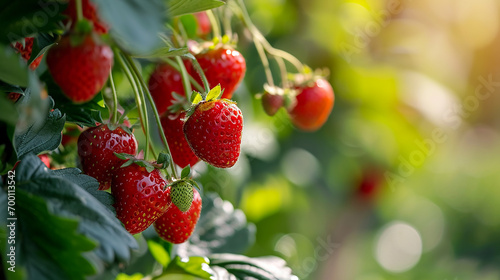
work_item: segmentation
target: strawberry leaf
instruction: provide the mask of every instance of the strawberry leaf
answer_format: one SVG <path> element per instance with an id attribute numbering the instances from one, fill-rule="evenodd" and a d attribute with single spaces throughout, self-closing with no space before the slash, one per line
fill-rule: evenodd
<path id="1" fill-rule="evenodd" d="M 202 97 L 200 93 L 196 91 L 193 91 L 193 92 L 191 96 L 191 100 L 192 104 L 196 104 L 202 101 Z"/>
<path id="2" fill-rule="evenodd" d="M 174 16 L 178 16 L 180 15 L 193 13 L 206 10 L 215 8 L 221 6 L 225 4 L 225 2 L 220 0 L 169 0 L 169 7 L 168 11 L 170 15 Z"/>
<path id="3" fill-rule="evenodd" d="M 190 165 L 185 166 L 181 172 L 181 179 L 185 179 L 188 178 L 191 172 L 191 168 Z"/>
<path id="4" fill-rule="evenodd" d="M 223 200 L 215 193 L 211 193 L 203 197 L 202 202 L 203 203 L 200 218 L 191 238 L 186 242 L 175 247 L 176 253 L 182 257 L 193 256 L 204 256 L 217 253 L 244 253 L 255 241 L 255 225 L 247 223 L 246 217 L 242 211 L 238 209 L 234 209 L 231 203 Z"/>
<path id="5" fill-rule="evenodd" d="M 0 64 L 0 80 L 10 84 L 26 87 L 29 81 L 28 74 L 28 68 L 26 63 L 20 59 L 19 55 L 10 47 L 0 45 L 0 61 L 3 61 Z"/>
<path id="6" fill-rule="evenodd" d="M 221 87 L 219 83 L 218 85 L 211 89 L 208 94 L 206 100 L 209 101 L 215 100 L 218 99 L 222 92 L 221 91 Z"/>
<path id="7" fill-rule="evenodd" d="M 160 154 L 158 156 L 157 163 L 162 165 L 163 170 L 164 169 L 168 167 L 170 163 L 171 159 L 171 158 L 170 154 L 165 154 L 167 153 L 160 152 Z"/>
<path id="8" fill-rule="evenodd" d="M 57 108 L 47 114 L 46 119 L 36 119 L 30 124 L 24 127 L 18 127 L 15 134 L 14 145 L 18 158 L 21 158 L 29 153 L 37 154 L 44 151 L 55 150 L 60 144 L 62 139 L 62 135 L 61 133 L 64 127 L 65 122 L 65 118 Z"/>
<path id="9" fill-rule="evenodd" d="M 16 169 L 16 185 L 18 217 L 22 238 L 16 243 L 20 249 L 31 253 L 26 254 L 21 265 L 26 267 L 31 279 L 83 279 L 83 275 L 88 275 L 102 267 L 117 268 L 119 264 L 130 261 L 130 250 L 138 247 L 135 239 L 126 231 L 110 209 L 112 201 L 109 194 L 97 191 L 99 182 L 89 176 L 80 174 L 73 168 L 53 171 L 45 167 L 37 156 L 30 154 L 23 158 Z M 55 277 L 63 272 L 65 276 Z"/>

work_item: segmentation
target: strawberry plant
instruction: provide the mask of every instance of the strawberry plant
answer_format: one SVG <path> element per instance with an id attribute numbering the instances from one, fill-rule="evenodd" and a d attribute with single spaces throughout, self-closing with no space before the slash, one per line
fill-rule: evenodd
<path id="1" fill-rule="evenodd" d="M 238 51 L 237 33 L 248 34 L 259 56 L 266 78 L 262 96 L 263 110 L 273 116 L 283 106 L 297 128 L 307 131 L 319 129 L 326 121 L 333 107 L 333 90 L 321 72 L 311 70 L 291 54 L 273 47 L 253 24 L 242 1 L 199 0 L 139 1 L 72 0 L 68 2 L 28 0 L 2 4 L 0 38 L 1 127 L 4 141 L 0 146 L 2 185 L 0 204 L 10 206 L 1 211 L 1 223 L 13 221 L 8 234 L 1 234 L 0 247 L 3 257 L 8 254 L 10 263 L 3 263 L 3 273 L 7 279 L 125 279 L 135 273 L 147 279 L 159 279 L 171 274 L 183 274 L 205 279 L 296 279 L 290 269 L 278 257 L 252 258 L 242 255 L 255 241 L 255 226 L 246 221 L 245 215 L 211 189 L 201 184 L 200 178 L 214 170 L 228 169 L 238 164 L 243 153 L 241 149 L 246 115 L 244 75 L 249 69 L 243 53 Z M 46 14 L 46 22 L 40 26 L 35 15 Z M 250 98 L 261 98 L 261 94 L 253 93 Z"/>

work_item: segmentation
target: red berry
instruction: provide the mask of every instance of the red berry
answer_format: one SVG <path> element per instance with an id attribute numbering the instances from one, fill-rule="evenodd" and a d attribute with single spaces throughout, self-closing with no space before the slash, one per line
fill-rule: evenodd
<path id="1" fill-rule="evenodd" d="M 48 155 L 46 154 L 41 154 L 43 155 L 38 155 L 38 156 L 43 163 L 48 167 L 46 168 L 50 168 L 50 159 Z"/>
<path id="2" fill-rule="evenodd" d="M 157 219 L 154 225 L 155 230 L 162 239 L 175 244 L 179 244 L 187 241 L 193 232 L 197 222 L 200 216 L 202 204 L 200 195 L 196 189 L 194 189 L 194 197 L 191 206 L 187 212 L 183 212 L 176 206 L 172 203 L 161 217 Z"/>
<path id="3" fill-rule="evenodd" d="M 223 168 L 228 168 L 234 165 L 238 159 L 240 152 L 243 124 L 243 117 L 241 111 L 234 102 L 223 99 L 224 100 L 206 101 L 202 101 L 196 106 L 193 114 L 189 116 L 184 125 L 183 131 L 188 142 L 195 154 L 204 161 L 216 167 Z"/>
<path id="4" fill-rule="evenodd" d="M 28 61 L 31 57 L 34 40 L 34 38 L 32 37 L 27 37 L 26 39 L 25 37 L 25 42 L 24 47 L 20 42 L 16 42 L 15 46 L 14 47 L 21 55 L 25 61 Z M 35 70 L 39 65 L 42 59 L 43 55 L 43 54 L 33 60 L 29 66 L 31 70 Z"/>
<path id="5" fill-rule="evenodd" d="M 97 179 L 100 183 L 99 190 L 105 190 L 109 188 L 112 176 L 112 172 L 123 164 L 125 160 L 120 159 L 113 153 L 124 153 L 134 155 L 137 153 L 137 142 L 133 134 L 128 133 L 119 127 L 112 131 L 109 128 L 107 124 L 102 124 L 96 127 L 90 128 L 81 133 L 78 139 L 78 154 L 80 157 L 82 168 L 84 173 Z"/>
<path id="6" fill-rule="evenodd" d="M 279 94 L 273 94 L 266 92 L 262 95 L 262 103 L 264 111 L 270 116 L 274 116 L 278 111 L 284 104 L 284 96 Z"/>
<path id="7" fill-rule="evenodd" d="M 182 168 L 186 167 L 188 165 L 192 166 L 201 160 L 194 154 L 184 135 L 183 128 L 185 113 L 183 112 L 180 114 L 168 114 L 161 117 L 161 123 L 164 130 L 165 134 L 174 163 L 178 165 Z"/>
<path id="8" fill-rule="evenodd" d="M 94 40 L 93 36 L 90 34 L 85 36 L 80 44 L 74 44 L 71 36 L 64 36 L 57 45 L 53 46 L 47 53 L 47 64 L 54 80 L 60 87 L 67 97 L 74 102 L 79 103 L 86 102 L 92 99 L 101 89 L 108 78 L 113 62 L 113 53 L 110 47 L 106 45 L 99 44 Z"/>
<path id="9" fill-rule="evenodd" d="M 219 84 L 224 91 L 221 98 L 231 99 L 235 90 L 243 78 L 246 70 L 246 63 L 244 58 L 238 51 L 226 48 L 217 48 L 206 51 L 196 55 L 197 60 L 204 72 L 211 88 L 215 87 Z M 201 79 L 198 74 L 194 74 L 195 79 L 201 84 Z M 196 73 L 195 69 L 190 72 Z"/>
<path id="10" fill-rule="evenodd" d="M 201 37 L 202 38 L 206 37 L 211 31 L 211 23 L 209 18 L 206 12 L 198 12 L 193 14 L 195 16 L 197 23 L 197 28 L 196 32 L 197 36 Z"/>
<path id="11" fill-rule="evenodd" d="M 108 33 L 109 28 L 107 24 L 101 21 L 97 13 L 97 8 L 96 10 L 95 4 L 88 0 L 82 0 L 82 7 L 83 17 L 93 23 L 93 29 L 99 34 L 104 34 Z M 77 21 L 76 4 L 76 0 L 70 0 L 66 10 L 62 13 L 68 16 L 71 23 L 70 29 L 73 29 Z"/>
<path id="12" fill-rule="evenodd" d="M 154 71 L 151 76 L 148 83 L 148 87 L 154 101 L 159 114 L 164 114 L 167 110 L 169 106 L 173 105 L 173 99 L 172 92 L 175 92 L 180 95 L 184 97 L 185 93 L 182 81 L 182 76 L 176 69 L 171 66 L 167 64 L 159 64 Z M 186 68 L 190 69 L 188 66 L 189 62 L 185 61 Z"/>
<path id="13" fill-rule="evenodd" d="M 168 182 L 162 176 L 158 169 L 154 169 L 152 172 L 148 172 L 145 167 L 141 167 L 135 163 L 129 166 L 118 168 L 113 174 L 111 190 L 115 200 L 114 206 L 116 210 L 117 218 L 124 224 L 125 228 L 129 233 L 134 234 L 141 232 L 147 228 L 157 219 L 164 214 L 171 203 L 170 196 L 170 188 L 164 189 Z"/>
<path id="14" fill-rule="evenodd" d="M 296 97 L 296 103 L 289 111 L 292 123 L 299 128 L 306 131 L 314 131 L 320 128 L 327 120 L 334 104 L 334 93 L 330 84 L 324 79 L 320 78 L 315 81 L 314 84 L 309 86 L 298 88 L 298 94 Z"/>
<path id="15" fill-rule="evenodd" d="M 18 100 L 21 96 L 21 94 L 20 93 L 10 92 L 10 94 L 9 92 L 7 96 L 8 98 L 8 99 L 15 103 L 15 102 L 19 101 Z"/>

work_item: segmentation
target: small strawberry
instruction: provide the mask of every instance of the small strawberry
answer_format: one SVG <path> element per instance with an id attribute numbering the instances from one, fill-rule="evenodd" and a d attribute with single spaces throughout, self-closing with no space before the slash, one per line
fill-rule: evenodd
<path id="1" fill-rule="evenodd" d="M 41 154 L 43 155 L 38 155 L 38 156 L 43 163 L 49 168 L 50 168 L 50 159 L 48 155 L 46 154 Z"/>
<path id="2" fill-rule="evenodd" d="M 322 78 L 319 78 L 309 85 L 297 87 L 298 92 L 295 104 L 288 111 L 290 115 L 292 123 L 297 127 L 305 131 L 314 131 L 318 129 L 327 121 L 334 104 L 334 92 L 329 82 Z"/>
<path id="3" fill-rule="evenodd" d="M 76 103 L 82 103 L 91 100 L 101 89 L 108 78 L 113 62 L 113 52 L 109 46 L 98 43 L 94 38 L 93 34 L 87 34 L 82 37 L 69 35 L 63 36 L 57 45 L 51 47 L 47 53 L 47 62 L 48 68 L 54 80 L 60 87 L 67 97 Z"/>
<path id="4" fill-rule="evenodd" d="M 137 142 L 133 134 L 130 134 L 120 127 L 111 130 L 107 124 L 101 124 L 99 126 L 87 129 L 81 133 L 78 139 L 78 154 L 80 157 L 82 168 L 84 173 L 95 178 L 99 181 L 99 189 L 104 190 L 109 189 L 113 171 L 121 166 L 126 161 L 117 157 L 114 153 L 124 153 L 134 155 L 137 153 Z"/>
<path id="5" fill-rule="evenodd" d="M 82 0 L 82 7 L 83 17 L 93 23 L 93 28 L 97 34 L 104 34 L 108 33 L 109 28 L 107 24 L 101 21 L 97 13 L 97 10 L 95 5 L 92 1 L 88 0 Z M 69 17 L 70 24 L 70 29 L 73 29 L 77 21 L 76 0 L 70 0 L 66 9 L 63 13 Z"/>
<path id="6" fill-rule="evenodd" d="M 221 98 L 230 99 L 239 84 L 243 79 L 246 69 L 246 63 L 244 58 L 238 51 L 225 47 L 218 47 L 220 48 L 210 49 L 200 53 L 195 56 L 203 71 L 209 83 L 210 87 L 214 87 L 220 84 L 221 88 L 224 90 Z M 201 79 L 198 75 L 194 74 L 195 79 L 201 84 Z M 190 73 L 197 73 L 194 69 Z"/>
<path id="7" fill-rule="evenodd" d="M 197 26 L 196 35 L 200 37 L 201 38 L 205 38 L 211 31 L 211 23 L 209 18 L 206 12 L 202 11 L 203 12 L 198 12 L 193 14 L 196 20 L 197 24 Z"/>
<path id="8" fill-rule="evenodd" d="M 18 101 L 22 94 L 14 92 L 11 92 L 7 94 L 7 98 L 13 102 L 14 103 Z"/>
<path id="9" fill-rule="evenodd" d="M 129 233 L 134 234 L 140 233 L 150 226 L 153 222 L 163 215 L 171 203 L 170 196 L 170 188 L 166 188 L 167 182 L 162 176 L 158 169 L 147 170 L 147 167 L 141 166 L 133 162 L 131 165 L 119 168 L 114 171 L 111 186 L 111 190 L 115 200 L 114 206 L 116 210 L 117 218 L 124 224 L 125 228 Z"/>
<path id="10" fill-rule="evenodd" d="M 193 198 L 190 208 L 185 212 L 181 211 L 176 205 L 172 203 L 164 214 L 154 222 L 154 227 L 159 236 L 163 239 L 174 244 L 179 244 L 187 241 L 193 232 L 200 216 L 202 204 L 200 195 L 197 190 L 193 188 Z"/>
<path id="11" fill-rule="evenodd" d="M 173 103 L 174 102 L 174 98 L 172 94 L 174 92 L 181 96 L 185 96 L 185 93 L 182 81 L 182 76 L 176 69 L 171 66 L 167 64 L 159 64 L 155 69 L 150 78 L 148 83 L 148 87 L 154 101 L 159 114 L 164 114 Z M 190 64 L 187 60 L 183 62 L 189 70 Z"/>
<path id="12" fill-rule="evenodd" d="M 22 43 L 18 42 L 17 41 L 14 47 L 21 55 L 25 61 L 28 61 L 31 57 L 34 40 L 34 38 L 32 37 L 27 37 L 26 39 L 25 37 L 24 47 Z M 31 70 L 35 70 L 39 65 L 42 59 L 43 55 L 43 54 L 38 57 L 32 61 L 29 67 Z"/>
<path id="13" fill-rule="evenodd" d="M 185 113 L 183 112 L 179 114 L 166 114 L 161 117 L 161 123 L 168 143 L 172 158 L 175 164 L 183 168 L 189 165 L 194 166 L 200 160 L 194 153 L 188 143 L 184 135 L 183 128 Z"/>
<path id="14" fill-rule="evenodd" d="M 220 100 L 206 101 L 199 102 L 194 109 L 194 112 L 187 119 L 184 125 L 183 130 L 186 138 L 195 155 L 204 161 L 216 167 L 223 168 L 228 168 L 233 166 L 239 158 L 243 124 L 243 117 L 241 111 L 234 102 L 224 99 Z"/>

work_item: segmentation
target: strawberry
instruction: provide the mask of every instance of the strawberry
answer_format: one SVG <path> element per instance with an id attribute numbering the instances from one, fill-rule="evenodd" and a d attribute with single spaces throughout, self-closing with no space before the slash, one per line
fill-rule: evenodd
<path id="1" fill-rule="evenodd" d="M 185 113 L 183 112 L 179 114 L 166 114 L 161 117 L 161 123 L 168 143 L 172 158 L 175 164 L 183 168 L 189 165 L 194 166 L 200 160 L 194 153 L 190 147 L 184 135 L 183 128 Z"/>
<path id="2" fill-rule="evenodd" d="M 101 21 L 97 13 L 96 5 L 89 0 L 82 0 L 82 7 L 83 17 L 93 23 L 93 28 L 97 34 L 104 34 L 108 33 L 109 28 L 107 24 Z M 70 29 L 73 29 L 77 21 L 76 2 L 75 0 L 70 0 L 66 9 L 63 13 L 69 17 L 70 24 Z"/>
<path id="3" fill-rule="evenodd" d="M 200 195 L 197 190 L 193 188 L 193 200 L 190 207 L 186 212 L 182 212 L 176 205 L 172 203 L 164 214 L 154 222 L 154 227 L 159 236 L 163 239 L 174 244 L 179 244 L 185 242 L 190 237 L 193 232 L 197 222 L 200 216 L 202 204 Z"/>
<path id="4" fill-rule="evenodd" d="M 185 122 L 183 129 L 186 139 L 196 156 L 215 167 L 226 168 L 232 167 L 236 162 L 239 156 L 242 136 L 243 122 L 243 117 L 241 111 L 234 102 L 224 99 L 223 100 L 203 101 L 197 104 L 191 116 L 189 116 Z"/>
<path id="5" fill-rule="evenodd" d="M 43 163 L 48 167 L 46 168 L 50 168 L 50 159 L 48 155 L 46 154 L 41 154 L 43 155 L 38 155 L 38 156 Z"/>
<path id="6" fill-rule="evenodd" d="M 298 93 L 296 97 L 295 105 L 288 109 L 293 124 L 297 127 L 305 131 L 314 131 L 318 129 L 326 122 L 334 104 L 334 92 L 329 82 L 322 78 L 318 78 L 311 85 L 301 86 L 297 87 Z"/>
<path id="7" fill-rule="evenodd" d="M 113 52 L 109 46 L 98 43 L 94 38 L 93 34 L 86 34 L 81 38 L 68 35 L 64 36 L 57 45 L 51 47 L 47 53 L 47 64 L 50 72 L 54 80 L 60 87 L 67 97 L 76 103 L 82 103 L 91 100 L 101 89 L 108 78 L 113 62 Z M 75 39 L 84 39 L 78 44 Z"/>
<path id="8" fill-rule="evenodd" d="M 28 61 L 31 57 L 34 40 L 34 38 L 32 37 L 26 37 L 24 45 L 17 41 L 14 47 L 21 55 L 25 61 Z M 32 61 L 29 67 L 31 70 L 35 70 L 39 65 L 42 59 L 43 55 L 43 54 L 38 57 Z"/>
<path id="9" fill-rule="evenodd" d="M 18 101 L 21 96 L 21 94 L 19 93 L 13 92 L 11 92 L 7 94 L 7 98 L 13 102 L 14 103 Z"/>
<path id="10" fill-rule="evenodd" d="M 283 93 L 279 92 L 274 92 L 270 90 L 266 90 L 262 96 L 261 100 L 263 108 L 267 115 L 272 116 L 273 116 L 277 113 L 280 108 L 284 106 L 285 101 Z"/>
<path id="11" fill-rule="evenodd" d="M 196 20 L 197 24 L 197 26 L 196 35 L 200 37 L 201 38 L 205 38 L 211 31 L 211 23 L 209 18 L 206 12 L 202 11 L 204 12 L 198 12 L 193 14 Z"/>
<path id="12" fill-rule="evenodd" d="M 238 85 L 243 79 L 246 69 L 246 63 L 244 58 L 238 51 L 225 47 L 219 47 L 221 48 L 210 49 L 200 53 L 195 56 L 203 71 L 209 83 L 210 87 L 214 87 L 219 84 L 224 91 L 221 98 L 231 99 Z M 201 79 L 198 75 L 194 75 L 195 79 L 201 84 Z M 194 69 L 190 73 L 197 73 Z"/>
<path id="13" fill-rule="evenodd" d="M 176 69 L 171 66 L 167 64 L 159 64 L 155 69 L 150 78 L 148 83 L 148 87 L 154 101 L 159 114 L 164 114 L 173 103 L 174 99 L 172 93 L 174 92 L 182 96 L 185 96 L 185 93 L 182 81 L 182 76 Z M 187 69 L 189 69 L 189 61 L 184 61 Z"/>
<path id="14" fill-rule="evenodd" d="M 112 179 L 111 190 L 115 200 L 114 206 L 116 210 L 117 218 L 124 224 L 125 228 L 129 233 L 134 234 L 140 233 L 150 226 L 154 221 L 164 214 L 171 203 L 170 196 L 170 188 L 165 188 L 167 182 L 162 176 L 158 169 L 154 169 L 150 172 L 145 167 L 132 163 L 131 165 L 119 168 L 114 171 Z"/>
<path id="15" fill-rule="evenodd" d="M 80 157 L 82 168 L 84 173 L 97 179 L 100 184 L 98 189 L 103 190 L 109 189 L 112 176 L 112 171 L 120 167 L 125 161 L 117 157 L 114 153 L 123 153 L 135 155 L 137 151 L 137 142 L 133 134 L 130 134 L 120 127 L 111 130 L 107 124 L 102 124 L 96 127 L 90 128 L 81 133 L 78 139 L 78 154 Z"/>

